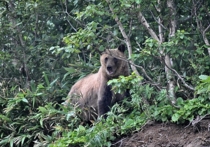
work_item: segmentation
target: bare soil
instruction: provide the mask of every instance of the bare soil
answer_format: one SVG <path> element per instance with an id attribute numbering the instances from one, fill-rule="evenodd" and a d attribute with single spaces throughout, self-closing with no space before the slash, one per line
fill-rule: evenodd
<path id="1" fill-rule="evenodd" d="M 171 123 L 166 123 L 150 122 L 145 125 L 140 131 L 135 133 L 131 135 L 120 139 L 113 143 L 113 147 L 210 147 L 210 119 L 206 119 L 199 122 L 196 126 L 192 126 L 191 124 L 179 125 Z"/>

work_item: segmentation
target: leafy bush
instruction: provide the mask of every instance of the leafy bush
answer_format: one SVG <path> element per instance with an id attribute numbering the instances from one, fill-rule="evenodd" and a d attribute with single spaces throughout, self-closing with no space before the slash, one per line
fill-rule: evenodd
<path id="1" fill-rule="evenodd" d="M 137 88 L 142 78 L 137 76 L 133 73 L 133 74 L 127 77 L 122 76 L 118 79 L 114 79 L 109 82 L 109 84 L 112 84 L 113 88 L 116 92 L 121 92 L 128 88 L 128 87 L 132 89 L 131 92 L 132 98 L 129 102 L 125 99 L 121 104 L 116 104 L 112 107 L 110 112 L 108 112 L 108 116 L 106 120 L 102 119 L 95 122 L 91 127 L 78 125 L 78 127 L 72 130 L 67 130 L 62 133 L 63 137 L 54 142 L 49 145 L 50 147 L 59 146 L 66 146 L 71 145 L 96 147 L 101 146 L 111 146 L 111 142 L 121 135 L 124 135 L 140 129 L 142 125 L 146 123 L 147 117 L 138 104 L 142 103 L 141 98 L 135 95 L 138 90 Z"/>
<path id="2" fill-rule="evenodd" d="M 166 90 L 162 90 L 161 92 L 157 93 L 148 85 L 142 85 L 139 87 L 142 78 L 137 76 L 134 73 L 127 77 L 122 77 L 109 81 L 115 91 L 118 92 L 125 90 L 125 88 L 130 87 L 131 89 L 131 99 L 126 99 L 120 104 L 115 104 L 112 108 L 110 112 L 108 112 L 108 116 L 106 120 L 102 119 L 98 120 L 91 126 L 83 126 L 79 125 L 75 129 L 71 130 L 66 130 L 63 134 L 61 138 L 50 144 L 51 147 L 60 146 L 75 146 L 73 145 L 82 146 L 111 146 L 112 141 L 122 135 L 127 135 L 132 132 L 140 130 L 142 125 L 144 125 L 148 120 L 152 120 L 166 122 L 171 122 L 184 123 L 187 121 L 192 121 L 195 117 L 199 115 L 201 116 L 210 113 L 210 109 L 209 100 L 205 98 L 200 97 L 188 100 L 184 100 L 181 98 L 177 98 L 177 102 L 176 106 L 170 104 L 170 102 L 167 98 Z M 145 97 L 150 103 L 145 104 L 142 98 Z M 155 95 L 155 97 L 151 97 L 151 95 Z M 197 86 L 199 87 L 205 83 Z M 135 94 L 138 93 L 138 95 Z"/>
<path id="3" fill-rule="evenodd" d="M 20 146 L 33 144 L 37 146 L 43 146 L 48 145 L 52 147 L 57 146 L 110 146 L 114 140 L 122 135 L 127 135 L 142 128 L 140 127 L 145 124 L 148 120 L 177 122 L 178 123 L 183 123 L 187 121 L 191 121 L 198 115 L 202 116 L 210 113 L 210 109 L 208 93 L 209 81 L 209 76 L 200 76 L 201 80 L 196 88 L 197 98 L 186 100 L 181 99 L 183 98 L 177 98 L 176 106 L 170 104 L 170 102 L 167 98 L 166 90 L 162 90 L 158 92 L 149 84 L 144 84 L 141 77 L 137 77 L 133 72 L 129 77 L 122 77 L 108 81 L 116 92 L 121 92 L 129 87 L 131 98 L 129 99 L 125 99 L 122 103 L 114 105 L 108 115 L 107 120 L 99 119 L 90 126 L 83 124 L 79 118 L 69 112 L 69 109 L 55 102 L 49 102 L 49 97 L 53 91 L 53 97 L 61 92 L 63 92 L 58 89 L 54 91 L 55 81 L 50 82 L 45 74 L 45 84 L 34 85 L 32 90 L 22 91 L 18 93 L 14 98 L 4 100 L 2 104 L 5 107 L 3 112 L 0 116 L 2 126 L 0 128 L 2 138 L 0 142 L 1 145 Z"/>
<path id="4" fill-rule="evenodd" d="M 31 90 L 21 91 L 16 94 L 15 97 L 5 99 L 0 97 L 2 103 L 0 104 L 4 108 L 0 117 L 0 121 L 1 125 L 0 129 L 1 135 L 0 133 L 1 139 L 0 144 L 1 146 L 5 145 L 16 146 L 28 146 L 34 143 L 41 145 L 39 146 L 45 145 L 49 143 L 53 140 L 54 128 L 58 124 L 62 125 L 67 124 L 67 119 L 66 121 L 65 115 L 68 111 L 61 107 L 55 100 L 58 95 L 62 95 L 63 91 L 59 90 L 58 86 L 55 83 L 55 80 L 50 83 L 46 77 L 46 87 L 43 83 L 36 86 L 34 83 L 30 83 L 33 85 Z M 57 89 L 55 91 L 55 84 Z M 52 99 L 51 103 L 49 99 Z"/>
<path id="5" fill-rule="evenodd" d="M 156 120 L 166 121 L 170 121 L 179 123 L 183 123 L 187 121 L 191 121 L 190 122 L 197 116 L 203 116 L 209 114 L 210 114 L 210 106 L 209 101 L 210 103 L 209 94 L 209 82 L 210 76 L 202 75 L 199 78 L 201 79 L 196 88 L 196 92 L 194 93 L 198 94 L 197 97 L 196 97 L 192 99 L 184 100 L 181 98 L 177 98 L 177 102 L 176 107 L 170 104 L 171 103 L 166 103 L 163 105 L 162 106 L 161 101 L 156 107 L 152 106 L 151 107 L 153 112 L 154 112 L 152 116 Z"/>

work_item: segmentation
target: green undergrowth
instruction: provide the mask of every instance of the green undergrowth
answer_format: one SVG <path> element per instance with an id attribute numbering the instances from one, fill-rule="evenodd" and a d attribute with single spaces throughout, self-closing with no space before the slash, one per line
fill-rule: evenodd
<path id="1" fill-rule="evenodd" d="M 32 145 L 37 147 L 46 146 L 52 147 L 63 146 L 86 146 L 90 147 L 111 146 L 114 141 L 122 136 L 127 136 L 137 131 L 150 120 L 154 121 L 171 122 L 179 124 L 192 121 L 197 116 L 203 116 L 210 113 L 209 93 L 210 89 L 210 77 L 203 75 L 199 77 L 200 79 L 195 90 L 195 98 L 189 99 L 184 99 L 178 96 L 176 105 L 171 105 L 170 101 L 168 100 L 166 90 L 164 89 L 157 92 L 150 84 L 142 84 L 142 78 L 132 74 L 132 75 L 113 80 L 108 83 L 112 85 L 114 92 L 119 92 L 129 87 L 131 97 L 126 99 L 122 102 L 114 105 L 108 115 L 106 119 L 101 118 L 92 122 L 92 124 L 83 123 L 77 115 L 77 110 L 74 108 L 69 108 L 55 102 L 48 102 L 47 99 L 52 92 L 53 81 L 46 84 L 40 84 L 36 86 L 30 91 L 21 91 L 14 98 L 6 99 L 2 99 L 1 104 L 2 109 L 0 117 L 0 138 L 1 136 L 0 145 L 3 146 L 28 146 Z M 54 94 L 59 94 L 61 90 L 57 89 L 58 90 L 53 90 Z"/>
<path id="2" fill-rule="evenodd" d="M 129 135 L 141 129 L 142 126 L 146 124 L 149 120 L 167 122 L 171 122 L 179 124 L 192 121 L 197 115 L 202 116 L 210 113 L 210 107 L 209 98 L 206 97 L 210 89 L 206 89 L 206 91 L 200 90 L 207 86 L 205 83 L 210 81 L 207 80 L 208 76 L 201 77 L 201 83 L 197 86 L 196 90 L 200 95 L 193 99 L 185 100 L 181 98 L 177 98 L 177 102 L 176 105 L 171 105 L 166 95 L 166 90 L 162 90 L 157 94 L 155 99 L 153 99 L 154 93 L 154 89 L 148 85 L 142 85 L 140 89 L 137 83 L 143 78 L 139 77 L 135 77 L 133 73 L 131 76 L 126 78 L 121 76 L 118 80 L 113 80 L 108 84 L 112 84 L 115 90 L 115 91 L 119 91 L 122 83 L 127 84 L 131 84 L 126 86 L 131 88 L 131 100 L 125 100 L 121 105 L 117 104 L 113 106 L 111 112 L 109 112 L 106 120 L 103 119 L 96 122 L 91 126 L 86 126 L 80 125 L 73 130 L 66 130 L 59 139 L 49 145 L 50 147 L 63 146 L 89 146 L 93 147 L 104 146 L 111 146 L 112 142 L 117 138 L 124 135 Z M 143 103 L 146 101 L 142 98 L 143 97 L 147 95 L 148 104 Z M 135 97 L 140 94 L 141 97 Z M 138 87 L 138 91 L 134 89 Z"/>
<path id="3" fill-rule="evenodd" d="M 91 126 L 86 126 L 80 125 L 76 128 L 73 130 L 67 130 L 63 132 L 62 137 L 51 144 L 49 145 L 50 147 L 65 146 L 89 146 L 93 147 L 104 146 L 111 146 L 111 141 L 115 140 L 118 136 L 129 134 L 136 130 L 139 130 L 144 123 L 145 125 L 145 123 L 147 119 L 145 115 L 145 114 L 136 112 L 136 114 L 128 115 L 127 116 L 123 115 L 118 115 L 114 114 L 111 112 L 106 120 L 101 120 L 95 123 Z"/>

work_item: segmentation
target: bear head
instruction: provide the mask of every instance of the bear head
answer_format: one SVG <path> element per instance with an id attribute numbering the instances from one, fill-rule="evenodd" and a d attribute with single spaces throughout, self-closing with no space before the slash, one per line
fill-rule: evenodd
<path id="1" fill-rule="evenodd" d="M 125 51 L 125 47 L 124 45 L 120 45 L 117 49 L 106 49 L 105 52 L 103 52 L 100 58 L 101 66 L 101 67 L 103 71 L 107 77 L 108 78 L 116 78 L 120 75 L 128 76 L 129 71 L 124 71 L 128 69 L 128 64 L 126 60 L 126 57 L 124 53 Z"/>

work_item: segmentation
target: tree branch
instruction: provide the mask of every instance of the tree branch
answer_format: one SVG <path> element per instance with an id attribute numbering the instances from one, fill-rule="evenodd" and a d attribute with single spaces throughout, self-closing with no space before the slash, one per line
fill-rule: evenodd
<path id="1" fill-rule="evenodd" d="M 198 27 L 200 31 L 204 41 L 207 46 L 209 46 L 210 44 L 208 39 L 206 35 L 206 31 L 210 28 L 210 25 L 208 25 L 204 31 L 203 26 L 203 25 L 201 21 L 198 19 L 197 10 L 198 8 L 199 10 L 199 8 L 201 4 L 202 3 L 198 3 L 199 1 L 197 3 L 193 0 L 193 12 L 195 16 L 196 20 L 197 26 Z M 208 53 L 210 57 L 210 47 L 207 48 L 208 52 Z"/>
<path id="2" fill-rule="evenodd" d="M 161 89 L 158 85 L 161 85 L 159 83 L 155 83 L 150 77 L 147 73 L 145 69 L 141 66 L 135 64 L 131 61 L 128 59 L 127 59 L 120 57 L 111 55 L 114 57 L 120 60 L 121 60 L 125 61 L 134 66 L 138 68 L 140 68 L 144 75 L 151 83 L 151 84 L 156 86 L 158 90 L 162 90 Z"/>
<path id="3" fill-rule="evenodd" d="M 126 33 L 122 24 L 117 15 L 115 15 L 114 11 L 110 4 L 109 0 L 106 0 L 107 4 L 108 2 L 109 8 L 113 16 L 115 16 L 114 18 L 121 32 L 121 33 L 125 40 L 125 42 L 127 46 L 128 50 L 129 58 L 131 58 L 132 53 L 132 49 L 130 39 Z M 136 67 L 131 64 L 131 67 L 134 72 L 138 75 L 140 75 L 137 70 Z M 133 63 L 132 61 L 129 62 Z"/>
<path id="4" fill-rule="evenodd" d="M 167 65 L 167 68 L 174 72 L 178 78 L 179 79 L 180 79 L 184 86 L 189 89 L 193 91 L 195 90 L 192 86 L 188 85 L 179 73 L 174 69 L 170 67 L 166 64 L 164 60 L 163 60 L 166 67 Z"/>
<path id="5" fill-rule="evenodd" d="M 206 45 L 209 46 L 210 46 L 209 40 L 208 39 L 206 35 L 206 31 L 210 28 L 210 25 L 208 25 L 208 26 L 202 33 L 201 31 L 203 38 L 203 39 Z M 208 52 L 210 56 L 210 47 L 206 48 L 208 49 Z"/>
<path id="6" fill-rule="evenodd" d="M 151 36 L 151 37 L 157 41 L 158 41 L 159 45 L 161 43 L 160 40 L 156 34 L 150 26 L 149 24 L 141 12 L 138 13 L 138 18 L 141 23 L 146 29 Z M 137 7 L 140 8 L 140 6 Z"/>
<path id="7" fill-rule="evenodd" d="M 160 19 L 157 20 L 154 15 L 152 11 L 150 10 L 151 15 L 152 13 L 153 18 L 158 24 L 160 26 L 164 29 L 167 30 L 167 28 L 158 20 Z M 160 18 L 159 16 L 158 18 Z"/>

